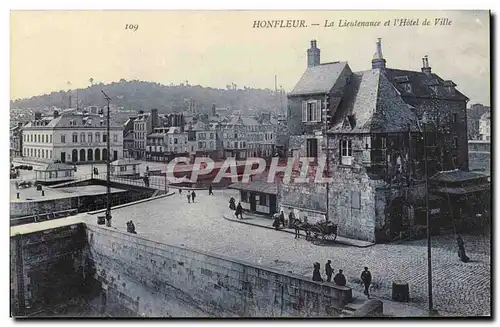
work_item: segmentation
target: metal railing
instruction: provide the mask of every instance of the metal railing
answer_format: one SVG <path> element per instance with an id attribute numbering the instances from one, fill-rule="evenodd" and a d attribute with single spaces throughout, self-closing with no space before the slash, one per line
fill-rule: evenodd
<path id="1" fill-rule="evenodd" d="M 64 218 L 78 213 L 78 209 L 69 209 L 67 210 L 57 211 L 53 212 L 49 212 L 32 215 L 15 218 L 10 219 L 10 225 L 13 226 L 30 223 L 42 222 L 43 221 Z"/>

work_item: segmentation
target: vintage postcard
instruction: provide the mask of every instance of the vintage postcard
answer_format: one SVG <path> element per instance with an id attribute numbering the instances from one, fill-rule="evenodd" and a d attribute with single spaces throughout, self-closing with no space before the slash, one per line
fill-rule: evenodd
<path id="1" fill-rule="evenodd" d="M 490 11 L 150 11 L 11 11 L 10 192 L 10 293 L 12 317 L 275 318 L 337 318 L 492 317 L 491 262 L 491 231 Z"/>

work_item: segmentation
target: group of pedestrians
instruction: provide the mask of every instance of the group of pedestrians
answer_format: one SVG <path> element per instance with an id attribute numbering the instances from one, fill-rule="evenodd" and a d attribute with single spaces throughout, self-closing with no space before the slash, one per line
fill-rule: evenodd
<path id="1" fill-rule="evenodd" d="M 364 269 L 361 274 L 361 280 L 364 287 L 364 293 L 370 300 L 369 288 L 371 284 L 372 280 L 371 272 L 369 271 L 368 267 L 364 267 Z M 333 281 L 336 285 L 342 286 L 346 286 L 346 278 L 344 274 L 342 269 L 339 269 L 338 273 L 334 276 Z M 324 281 L 321 275 L 320 268 L 320 263 L 316 262 L 313 266 L 313 275 L 312 280 L 315 281 L 322 282 Z M 334 270 L 331 266 L 331 260 L 328 260 L 326 264 L 325 263 L 326 282 L 332 282 L 332 278 Z"/>

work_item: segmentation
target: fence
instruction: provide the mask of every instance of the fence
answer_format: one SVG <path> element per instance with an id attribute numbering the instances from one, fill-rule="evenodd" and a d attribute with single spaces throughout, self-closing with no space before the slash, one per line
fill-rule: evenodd
<path id="1" fill-rule="evenodd" d="M 60 211 L 43 213 L 11 219 L 10 220 L 10 225 L 13 226 L 24 224 L 33 223 L 49 220 L 64 218 L 78 213 L 78 209 L 69 209 Z"/>

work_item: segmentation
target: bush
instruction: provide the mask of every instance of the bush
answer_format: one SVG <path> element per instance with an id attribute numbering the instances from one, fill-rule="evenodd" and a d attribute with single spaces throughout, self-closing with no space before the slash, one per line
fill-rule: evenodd
<path id="1" fill-rule="evenodd" d="M 33 166 L 27 166 L 27 170 L 31 171 L 32 169 L 33 171 Z"/>

